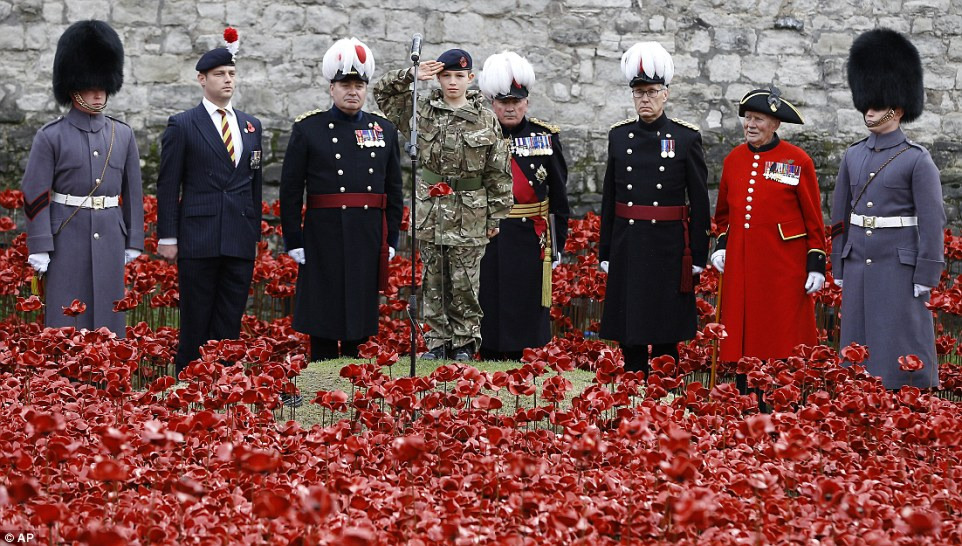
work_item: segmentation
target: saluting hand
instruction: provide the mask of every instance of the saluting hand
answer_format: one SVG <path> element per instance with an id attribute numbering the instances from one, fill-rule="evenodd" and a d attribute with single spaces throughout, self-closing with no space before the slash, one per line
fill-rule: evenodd
<path id="1" fill-rule="evenodd" d="M 423 61 L 420 65 L 418 72 L 418 80 L 425 81 L 433 79 L 444 69 L 444 64 L 435 60 L 431 60 L 427 61 Z"/>

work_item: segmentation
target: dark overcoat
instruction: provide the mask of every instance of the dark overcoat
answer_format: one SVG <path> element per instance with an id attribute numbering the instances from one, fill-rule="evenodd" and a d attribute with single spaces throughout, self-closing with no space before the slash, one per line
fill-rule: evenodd
<path id="1" fill-rule="evenodd" d="M 123 298 L 125 290 L 124 279 L 124 248 L 143 250 L 144 236 L 144 218 L 140 159 L 133 130 L 124 123 L 101 114 L 90 115 L 73 108 L 65 116 L 42 127 L 35 136 L 22 183 L 27 218 L 28 248 L 30 253 L 49 252 L 51 260 L 46 275 L 46 301 L 45 324 L 51 327 L 73 326 L 90 329 L 105 326 L 122 338 L 125 334 L 125 313 L 113 311 L 114 302 Z M 89 195 L 103 172 L 103 181 L 92 196 L 121 196 L 121 206 L 101 209 L 79 208 L 52 202 L 50 192 L 83 197 Z M 75 318 L 65 316 L 62 312 L 75 298 L 86 304 L 86 312 Z"/>
<path id="2" fill-rule="evenodd" d="M 870 358 L 864 363 L 870 373 L 880 377 L 887 388 L 894 390 L 906 384 L 924 388 L 939 385 L 932 312 L 925 307 L 929 295 L 914 297 L 913 285 L 937 286 L 944 266 L 944 233 L 945 216 L 939 173 L 929 153 L 924 147 L 912 142 L 899 130 L 882 135 L 872 135 L 852 145 L 846 152 L 841 162 L 833 198 L 832 218 L 833 230 L 832 269 L 835 279 L 843 279 L 841 321 L 841 347 L 856 342 L 868 347 Z M 851 225 L 850 216 L 853 212 L 863 216 L 886 217 L 917 217 L 918 226 L 874 228 Z M 924 363 L 924 369 L 914 372 L 900 371 L 898 357 L 916 354 Z M 872 174 L 873 179 L 853 209 L 853 203 L 868 181 Z M 881 166 L 897 154 L 896 158 L 880 171 Z"/>
<path id="3" fill-rule="evenodd" d="M 482 348 L 490 351 L 511 352 L 545 345 L 550 339 L 550 307 L 542 306 L 543 250 L 550 259 L 551 249 L 537 232 L 536 223 L 532 218 L 508 218 L 500 221 L 499 234 L 489 241 L 481 262 L 479 300 L 484 314 L 481 323 Z M 570 212 L 566 189 L 567 171 L 558 127 L 525 117 L 517 126 L 509 130 L 501 127 L 512 148 L 512 161 L 518 169 L 518 177 L 514 182 L 514 203 L 529 203 L 549 200 L 549 212 L 554 215 L 553 236 L 556 252 L 562 252 L 567 236 L 567 222 Z M 550 148 L 530 148 L 541 144 L 550 139 Z M 530 137 L 539 137 L 533 143 Z M 519 184 L 528 186 L 520 189 Z"/>
<path id="4" fill-rule="evenodd" d="M 636 118 L 616 124 L 609 133 L 608 154 L 603 193 L 599 258 L 610 262 L 600 336 L 630 346 L 676 342 L 694 337 L 697 323 L 694 292 L 681 292 L 682 258 L 685 245 L 682 221 L 641 221 L 615 217 L 616 202 L 650 206 L 689 206 L 690 247 L 693 265 L 704 267 L 707 259 L 711 213 L 707 189 L 707 171 L 700 133 L 695 126 L 662 116 L 650 124 Z M 673 157 L 661 157 L 662 149 L 672 148 Z"/>
<path id="5" fill-rule="evenodd" d="M 317 110 L 301 116 L 295 121 L 284 159 L 280 193 L 282 228 L 287 249 L 304 248 L 306 262 L 298 271 L 293 327 L 300 332 L 327 339 L 356 340 L 376 334 L 378 330 L 378 281 L 382 228 L 382 210 L 370 208 L 309 208 L 301 220 L 306 195 L 354 193 L 387 194 L 387 236 L 389 245 L 396 248 L 403 207 L 402 185 L 397 128 L 385 118 L 363 111 L 352 117 L 333 107 L 328 111 Z M 372 146 L 370 140 L 376 127 L 383 140 Z"/>

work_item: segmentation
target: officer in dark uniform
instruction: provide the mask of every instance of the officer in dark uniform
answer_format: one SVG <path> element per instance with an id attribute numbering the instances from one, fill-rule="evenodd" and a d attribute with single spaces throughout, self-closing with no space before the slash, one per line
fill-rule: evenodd
<path id="1" fill-rule="evenodd" d="M 669 119 L 664 113 L 674 69 L 670 55 L 657 42 L 635 44 L 621 58 L 622 67 L 631 87 L 638 116 L 613 125 L 609 135 L 608 158 L 603 190 L 600 248 L 601 268 L 609 273 L 600 334 L 602 338 L 619 341 L 624 354 L 626 371 L 648 371 L 648 356 L 670 355 L 678 358 L 677 342 L 693 338 L 698 327 L 693 286 L 706 263 L 709 239 L 710 209 L 707 187 L 707 172 L 700 134 L 695 126 L 677 119 Z"/>
<path id="2" fill-rule="evenodd" d="M 326 53 L 323 60 L 323 74 L 329 80 L 333 106 L 327 110 L 313 110 L 296 118 L 283 163 L 280 193 L 282 229 L 289 255 L 299 263 L 293 329 L 311 335 L 311 360 L 337 359 L 339 339 L 344 356 L 357 356 L 357 346 L 378 331 L 378 290 L 386 288 L 388 261 L 396 249 L 403 204 L 397 128 L 385 118 L 363 111 L 368 82 L 374 70 L 374 58 L 369 48 L 355 38 L 338 40 Z M 307 210 L 302 224 L 302 208 L 305 203 L 305 187 Z"/>
<path id="3" fill-rule="evenodd" d="M 514 204 L 507 218 L 500 221 L 499 234 L 488 242 L 481 264 L 479 300 L 484 313 L 481 322 L 482 342 L 480 352 L 483 359 L 520 359 L 525 348 L 543 346 L 550 340 L 551 270 L 558 262 L 567 237 L 567 222 L 570 212 L 566 191 L 567 167 L 562 151 L 559 127 L 526 116 L 529 88 L 535 81 L 534 70 L 528 61 L 514 52 L 507 51 L 488 57 L 479 80 L 479 88 L 490 101 L 511 149 Z"/>

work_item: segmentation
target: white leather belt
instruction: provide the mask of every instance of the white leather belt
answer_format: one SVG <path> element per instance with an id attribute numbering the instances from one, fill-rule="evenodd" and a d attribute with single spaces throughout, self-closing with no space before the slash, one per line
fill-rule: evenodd
<path id="1" fill-rule="evenodd" d="M 915 226 L 918 225 L 918 216 L 902 217 L 887 217 L 863 216 L 858 214 L 852 213 L 850 217 L 850 221 L 851 225 L 862 227 L 869 229 Z"/>
<path id="2" fill-rule="evenodd" d="M 115 207 L 119 206 L 119 196 L 78 196 L 63 194 L 56 192 L 51 192 L 51 201 L 57 203 L 69 206 L 93 209 L 102 209 Z"/>

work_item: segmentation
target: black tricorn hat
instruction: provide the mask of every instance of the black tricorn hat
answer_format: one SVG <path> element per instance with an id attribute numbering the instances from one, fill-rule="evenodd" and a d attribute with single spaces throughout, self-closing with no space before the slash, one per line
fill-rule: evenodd
<path id="1" fill-rule="evenodd" d="M 918 118 L 923 111 L 925 98 L 923 83 L 923 71 L 918 50 L 905 36 L 891 29 L 881 28 L 863 33 L 854 41 L 849 53 L 847 74 L 855 108 L 864 114 L 869 108 L 881 110 L 900 107 L 904 110 L 903 121 L 910 122 Z"/>
<path id="2" fill-rule="evenodd" d="M 756 89 L 746 94 L 739 103 L 739 116 L 744 117 L 746 110 L 770 115 L 783 122 L 795 124 L 805 124 L 801 114 L 796 107 L 782 97 L 777 87 L 770 85 L 768 89 Z"/>
<path id="3" fill-rule="evenodd" d="M 124 50 L 118 34 L 107 23 L 97 20 L 86 20 L 71 24 L 59 39 L 54 60 L 53 73 L 53 87 L 55 98 L 61 105 L 71 104 L 71 92 L 91 89 L 103 89 L 109 96 L 118 92 L 122 87 L 123 79 Z"/>

